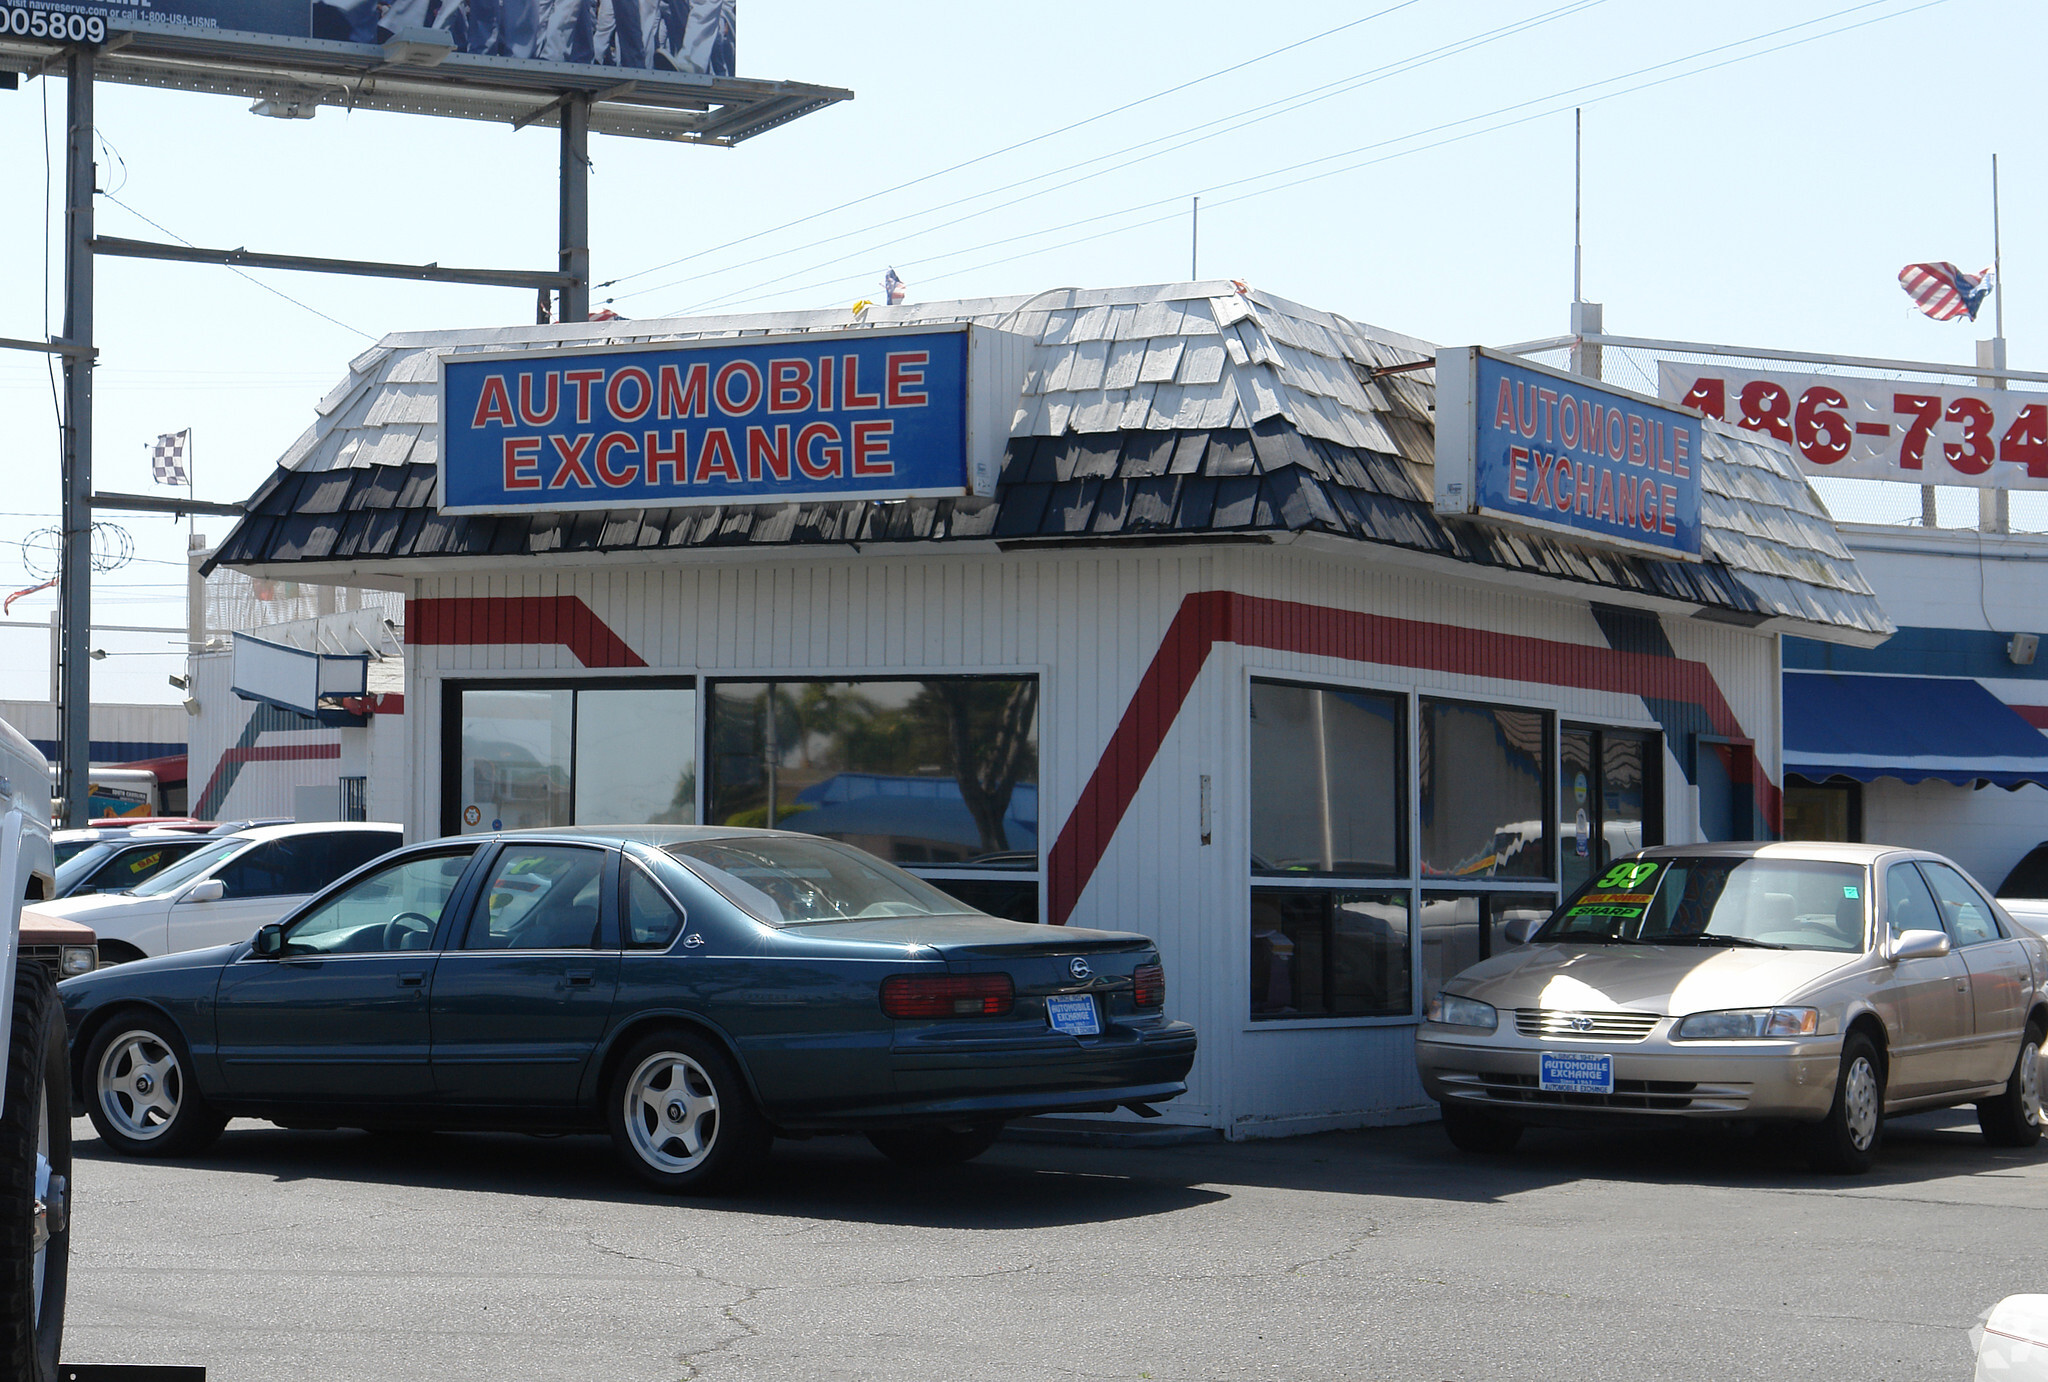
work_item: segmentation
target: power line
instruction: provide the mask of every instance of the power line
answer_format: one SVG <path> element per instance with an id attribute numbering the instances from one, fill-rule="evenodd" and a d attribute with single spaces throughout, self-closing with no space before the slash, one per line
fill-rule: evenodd
<path id="1" fill-rule="evenodd" d="M 1211 194 L 1399 144 L 1534 106 L 1575 98 L 1586 92 L 1831 21 L 1895 0 L 1866 0 L 1819 17 L 1711 47 L 1622 74 L 1500 107 L 1485 113 L 1413 131 L 1387 139 L 1193 190 L 1207 200 Z M 1167 214 L 938 275 L 921 275 L 921 281 L 934 282 L 1178 218 L 1190 193 L 1182 191 L 1171 196 L 909 262 L 913 264 L 929 264 L 1126 215 L 1170 205 L 1177 209 Z M 1580 100 L 1579 105 L 1594 104 L 1699 75 L 1944 4 L 1947 0 L 1926 0 L 1922 4 L 1735 56 L 1726 60 Z M 1216 207 L 1231 204 L 1523 124 L 1556 112 L 1549 108 L 1515 119 L 1360 162 L 1213 202 Z M 839 275 L 766 295 L 771 298 L 850 283 L 863 275 Z"/>
<path id="2" fill-rule="evenodd" d="M 1420 0 L 1402 0 L 1383 9 L 1273 50 L 1088 117 L 944 168 L 806 215 L 773 227 L 657 265 L 598 283 L 597 287 L 608 287 L 657 272 L 828 216 L 1059 136 L 1257 64 L 1420 3 Z"/>
<path id="3" fill-rule="evenodd" d="M 1068 191 L 1073 186 L 1340 96 L 1602 4 L 1606 0 L 1574 0 L 1553 10 L 1457 40 L 1372 69 L 1240 109 L 1235 112 L 933 206 L 707 271 L 699 277 L 729 273 L 874 231 L 900 226 L 905 219 L 939 214 L 950 209 L 1064 175 L 1191 134 L 1182 142 L 1075 178 L 1056 189 L 1046 188 L 902 235 L 883 245 L 869 247 L 811 267 L 816 268 L 883 251 L 912 238 L 928 235 L 1016 206 L 1055 190 Z M 611 301 L 667 290 L 694 279 L 684 278 L 616 295 Z M 757 284 L 729 291 L 681 310 L 688 313 L 765 285 Z"/>

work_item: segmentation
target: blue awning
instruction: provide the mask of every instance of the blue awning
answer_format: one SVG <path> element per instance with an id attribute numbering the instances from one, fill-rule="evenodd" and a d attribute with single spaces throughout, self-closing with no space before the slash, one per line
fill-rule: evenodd
<path id="1" fill-rule="evenodd" d="M 2048 737 L 1973 679 L 1868 675 L 1822 672 L 1787 672 L 1783 675 L 1784 771 L 1814 781 L 1840 775 L 1863 783 L 1885 776 L 1911 783 L 1931 778 L 1959 784 L 1988 783 L 2010 788 L 2029 783 L 2048 785 Z"/>

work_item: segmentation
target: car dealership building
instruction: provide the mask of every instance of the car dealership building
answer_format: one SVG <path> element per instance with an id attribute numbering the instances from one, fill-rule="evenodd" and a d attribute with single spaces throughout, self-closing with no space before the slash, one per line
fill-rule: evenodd
<path id="1" fill-rule="evenodd" d="M 1607 387 L 1487 353 L 1437 348 L 1223 281 L 828 312 L 400 334 L 360 356 L 212 559 L 256 578 L 381 588 L 405 595 L 405 821 L 410 837 L 529 825 L 694 820 L 815 830 L 892 858 L 978 906 L 1023 920 L 1144 931 L 1162 943 L 1172 1015 L 1199 1025 L 1203 1052 L 1169 1118 L 1251 1137 L 1402 1119 L 1431 1111 L 1413 1069 L 1413 1028 L 1438 982 L 1491 950 L 1505 921 L 1549 906 L 1605 858 L 1643 843 L 1775 834 L 1782 786 L 1779 634 L 1871 648 L 1892 628 L 1785 447 Z"/>

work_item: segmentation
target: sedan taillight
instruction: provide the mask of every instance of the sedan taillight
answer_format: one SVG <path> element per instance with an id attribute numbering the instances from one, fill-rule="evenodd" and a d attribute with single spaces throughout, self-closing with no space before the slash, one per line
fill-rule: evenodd
<path id="1" fill-rule="evenodd" d="M 945 974 L 889 976 L 881 985 L 880 1000 L 884 1013 L 893 1018 L 904 1019 L 1007 1014 L 1013 1007 L 1015 985 L 1006 973 L 960 975 Z"/>
<path id="2" fill-rule="evenodd" d="M 1163 1007 L 1165 993 L 1165 987 L 1163 966 L 1158 964 L 1138 966 L 1133 973 L 1133 992 L 1132 999 L 1134 1007 L 1141 1009 Z"/>

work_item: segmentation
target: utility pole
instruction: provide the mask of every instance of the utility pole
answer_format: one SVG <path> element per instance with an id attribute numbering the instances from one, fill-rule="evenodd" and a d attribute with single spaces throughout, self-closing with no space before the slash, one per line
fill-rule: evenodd
<path id="1" fill-rule="evenodd" d="M 1198 281 L 1199 213 L 1199 196 L 1195 196 L 1192 201 L 1191 218 L 1191 258 L 1190 281 Z"/>
<path id="2" fill-rule="evenodd" d="M 90 658 L 92 554 L 92 388 L 94 325 L 94 204 L 96 172 L 94 158 L 94 52 L 81 46 L 68 57 L 65 253 L 65 316 L 64 397 L 61 515 L 62 547 L 60 582 L 61 656 L 58 691 L 59 783 L 66 826 L 82 826 L 89 820 L 90 728 Z"/>
<path id="3" fill-rule="evenodd" d="M 589 317 L 591 283 L 588 214 L 588 139 L 591 99 L 581 95 L 567 97 L 561 105 L 560 207 L 559 216 L 559 269 L 573 280 L 560 290 L 558 322 L 585 322 Z"/>

